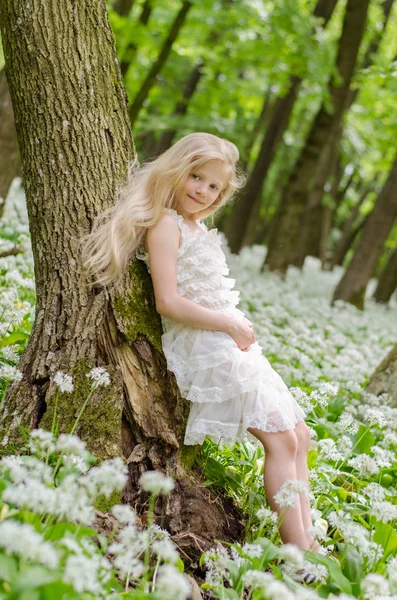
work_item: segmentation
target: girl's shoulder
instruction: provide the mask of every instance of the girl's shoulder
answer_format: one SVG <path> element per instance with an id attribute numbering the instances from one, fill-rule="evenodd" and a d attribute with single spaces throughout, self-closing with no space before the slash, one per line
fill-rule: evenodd
<path id="1" fill-rule="evenodd" d="M 178 239 L 178 243 L 180 246 L 181 238 L 181 233 L 179 225 L 176 220 L 172 215 L 165 213 L 160 218 L 153 226 L 149 227 L 146 233 L 144 245 L 147 253 L 148 249 L 148 244 L 165 239 L 170 240 L 173 238 Z"/>

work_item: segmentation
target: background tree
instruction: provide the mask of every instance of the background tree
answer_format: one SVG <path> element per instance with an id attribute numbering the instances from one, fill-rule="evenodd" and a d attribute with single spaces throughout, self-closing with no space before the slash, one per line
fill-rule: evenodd
<path id="1" fill-rule="evenodd" d="M 180 443 L 187 404 L 177 396 L 174 383 L 166 371 L 165 360 L 160 348 L 160 320 L 155 310 L 150 279 L 143 264 L 134 263 L 117 293 L 88 289 L 77 240 L 90 229 L 94 216 L 114 203 L 116 185 L 124 175 L 133 150 L 125 92 L 115 54 L 114 39 L 110 29 L 104 0 L 94 0 L 76 5 L 48 0 L 35 0 L 21 7 L 17 0 L 3 0 L 0 13 L 7 75 L 24 169 L 26 196 L 35 265 L 37 300 L 34 328 L 20 362 L 23 379 L 11 386 L 4 402 L 2 424 L 17 435 L 21 426 L 51 428 L 56 393 L 53 377 L 58 370 L 73 374 L 75 386 L 72 394 L 61 393 L 58 403 L 59 430 L 69 432 L 91 387 L 86 375 L 94 365 L 105 367 L 110 374 L 111 384 L 94 392 L 81 418 L 76 433 L 86 440 L 91 451 L 99 457 L 124 456 L 128 461 L 130 478 L 123 499 L 139 508 L 146 500 L 139 491 L 137 481 L 143 470 L 153 468 L 169 472 L 178 482 L 174 493 L 157 510 L 163 526 L 168 527 L 180 547 L 193 554 L 197 552 L 196 541 L 202 548 L 212 544 L 215 538 L 238 538 L 239 524 L 217 501 L 209 501 L 209 494 L 190 471 Z"/>
<path id="2" fill-rule="evenodd" d="M 393 163 L 388 177 L 378 197 L 374 207 L 366 222 L 360 241 L 355 250 L 354 255 L 335 291 L 333 301 L 340 299 L 350 302 L 360 308 L 364 308 L 364 297 L 367 284 L 374 271 L 377 261 L 390 232 L 397 217 L 397 155 Z"/>
<path id="3" fill-rule="evenodd" d="M 336 64 L 340 79 L 331 81 L 329 90 L 330 102 L 322 105 L 314 121 L 305 145 L 297 161 L 279 205 L 272 229 L 272 233 L 269 242 L 266 263 L 267 268 L 281 272 L 285 272 L 291 258 L 306 200 L 314 175 L 318 156 L 330 139 L 337 131 L 344 113 L 346 104 L 346 96 L 349 88 L 365 26 L 369 4 L 369 0 L 348 0 L 347 4 L 342 33 L 340 39 Z"/>

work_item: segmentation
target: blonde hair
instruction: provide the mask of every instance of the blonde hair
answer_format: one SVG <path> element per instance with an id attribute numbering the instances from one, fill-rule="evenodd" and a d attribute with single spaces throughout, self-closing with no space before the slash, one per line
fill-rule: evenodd
<path id="1" fill-rule="evenodd" d="M 221 160 L 228 168 L 226 184 L 213 204 L 198 215 L 203 219 L 224 205 L 243 184 L 244 178 L 236 172 L 239 155 L 237 148 L 232 142 L 207 133 L 193 133 L 185 136 L 156 159 L 140 166 L 136 159 L 129 165 L 127 183 L 118 190 L 118 197 L 115 205 L 95 218 L 92 232 L 82 239 L 84 265 L 88 273 L 93 279 L 93 285 L 108 286 L 119 282 L 136 250 L 142 243 L 147 230 L 158 222 L 163 215 L 166 208 L 176 209 L 176 197 L 192 170 L 199 167 L 209 160 Z"/>

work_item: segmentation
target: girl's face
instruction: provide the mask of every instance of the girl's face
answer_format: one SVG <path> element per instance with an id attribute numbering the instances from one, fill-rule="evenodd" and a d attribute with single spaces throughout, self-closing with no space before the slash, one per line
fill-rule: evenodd
<path id="1" fill-rule="evenodd" d="M 195 220 L 199 218 L 199 214 L 214 203 L 226 185 L 227 181 L 227 168 L 224 162 L 220 160 L 209 160 L 198 168 L 192 171 L 187 178 L 184 185 L 176 197 L 177 203 L 177 212 L 189 220 Z"/>

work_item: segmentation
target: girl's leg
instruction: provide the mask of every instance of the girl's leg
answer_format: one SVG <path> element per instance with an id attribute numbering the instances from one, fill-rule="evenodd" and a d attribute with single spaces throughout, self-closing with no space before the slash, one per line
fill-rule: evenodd
<path id="1" fill-rule="evenodd" d="M 273 511 L 280 512 L 280 507 L 274 502 L 274 496 L 280 489 L 286 480 L 297 480 L 296 462 L 298 447 L 298 439 L 294 430 L 290 430 L 271 433 L 250 427 L 248 431 L 258 439 L 263 445 L 266 453 L 264 476 L 264 483 L 266 495 L 269 504 Z M 284 543 L 291 543 L 305 550 L 309 549 L 310 543 L 305 534 L 305 530 L 303 522 L 299 496 L 298 495 L 296 507 L 287 509 L 280 528 L 280 534 Z"/>
<path id="2" fill-rule="evenodd" d="M 303 481 L 309 485 L 309 479 L 307 463 L 307 456 L 310 445 L 310 429 L 303 421 L 297 424 L 294 430 L 297 436 L 298 444 L 298 448 L 296 458 L 296 465 L 297 479 Z M 309 530 L 312 526 L 312 523 L 309 498 L 300 496 L 302 518 L 303 526 L 305 531 Z M 307 533 L 307 538 L 310 544 L 313 544 L 314 540 L 313 536 Z"/>

